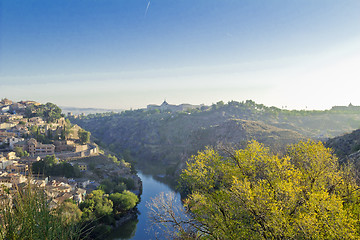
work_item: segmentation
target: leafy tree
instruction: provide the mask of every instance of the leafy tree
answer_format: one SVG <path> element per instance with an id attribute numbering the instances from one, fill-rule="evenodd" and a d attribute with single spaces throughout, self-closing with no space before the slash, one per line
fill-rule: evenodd
<path id="1" fill-rule="evenodd" d="M 100 190 L 94 190 L 94 191 L 87 195 L 85 201 L 80 204 L 80 208 L 83 212 L 83 218 L 87 219 L 88 220 L 94 220 L 97 218 L 101 218 L 107 215 L 111 215 L 113 210 L 113 205 L 112 201 L 107 198 L 104 194 L 104 191 Z"/>
<path id="2" fill-rule="evenodd" d="M 281 157 L 271 154 L 269 150 L 253 140 L 244 150 L 234 150 L 224 149 L 220 152 L 210 148 L 191 158 L 181 176 L 182 186 L 188 190 L 188 195 L 184 206 L 191 210 L 193 220 L 197 222 L 194 226 L 198 237 L 204 237 L 208 239 L 359 239 L 359 228 L 357 224 L 360 216 L 358 187 L 350 167 L 346 168 L 339 166 L 337 158 L 332 155 L 330 149 L 325 148 L 321 142 L 308 141 L 289 146 L 287 155 Z"/>
<path id="3" fill-rule="evenodd" d="M 33 105 L 29 106 L 25 109 L 25 115 L 27 118 L 36 117 L 40 117 L 44 118 L 45 121 L 49 122 L 53 122 L 62 117 L 63 117 L 61 109 L 56 105 L 52 103 L 46 103 L 45 105 L 41 105 L 37 106 Z"/>
<path id="4" fill-rule="evenodd" d="M 135 188 L 135 183 L 133 179 L 131 178 L 117 177 L 114 181 L 118 183 L 124 183 L 126 185 L 126 189 L 130 190 Z"/>
<path id="5" fill-rule="evenodd" d="M 74 203 L 70 201 L 67 201 L 63 202 L 58 211 L 60 212 L 61 220 L 66 223 L 78 223 L 80 222 L 82 213 L 78 206 Z"/>
<path id="6" fill-rule="evenodd" d="M 108 194 L 112 192 L 115 187 L 115 185 L 116 183 L 108 179 L 106 179 L 102 181 L 99 187 L 102 190 L 106 193 Z"/>
<path id="7" fill-rule="evenodd" d="M 79 206 L 82 212 L 82 221 L 85 225 L 85 229 L 92 230 L 89 237 L 92 239 L 100 239 L 111 230 L 110 225 L 115 225 L 115 219 L 125 212 L 135 207 L 138 201 L 138 199 L 136 195 L 130 192 L 126 191 L 122 193 L 115 193 L 108 195 L 103 190 L 99 189 L 94 191 L 87 195 L 85 200 Z"/>
<path id="8" fill-rule="evenodd" d="M 99 189 L 103 190 L 104 192 L 108 194 L 110 193 L 117 192 L 121 193 L 125 190 L 128 189 L 130 190 L 135 188 L 135 184 L 133 179 L 129 178 L 120 177 L 116 177 L 114 178 L 106 179 L 102 181 L 99 187 Z"/>
<path id="9" fill-rule="evenodd" d="M 47 120 L 49 122 L 54 122 L 56 120 L 61 118 L 62 116 L 61 112 L 63 111 L 56 105 L 52 103 L 46 103 L 44 107 L 43 113 L 45 120 Z"/>
<path id="10" fill-rule="evenodd" d="M 45 155 L 44 161 L 47 166 L 51 167 L 56 164 L 58 164 L 58 158 L 57 160 L 55 155 L 47 155 L 46 157 Z"/>
<path id="11" fill-rule="evenodd" d="M 44 174 L 46 166 L 44 160 L 42 160 L 32 163 L 32 170 L 33 174 Z"/>
<path id="12" fill-rule="evenodd" d="M 32 172 L 35 174 L 44 174 L 47 176 L 64 176 L 69 178 L 70 177 L 79 177 L 81 174 L 79 169 L 77 166 L 73 166 L 69 163 L 64 161 L 59 162 L 54 155 L 50 156 L 47 156 L 42 160 L 33 163 L 32 166 Z"/>
<path id="13" fill-rule="evenodd" d="M 28 157 L 29 155 L 29 153 L 28 152 L 23 150 L 23 148 L 19 147 L 15 147 L 14 150 L 16 154 L 16 156 L 21 158 L 22 157 Z"/>
<path id="14" fill-rule="evenodd" d="M 129 210 L 135 207 L 139 200 L 137 196 L 133 193 L 129 191 L 126 190 L 122 193 L 116 193 L 110 194 L 109 198 L 114 204 L 115 209 L 120 212 L 128 211 Z"/>
<path id="15" fill-rule="evenodd" d="M 82 129 L 79 129 L 78 133 L 79 139 L 82 144 L 85 144 L 90 142 L 90 132 L 86 131 Z"/>
<path id="16" fill-rule="evenodd" d="M 114 192 L 117 193 L 121 193 L 127 189 L 127 185 L 126 187 L 125 183 L 121 182 L 117 184 L 114 188 Z"/>
<path id="17" fill-rule="evenodd" d="M 108 154 L 107 157 L 109 159 L 115 163 L 115 164 L 120 165 L 120 162 L 117 158 L 117 157 L 110 154 Z"/>

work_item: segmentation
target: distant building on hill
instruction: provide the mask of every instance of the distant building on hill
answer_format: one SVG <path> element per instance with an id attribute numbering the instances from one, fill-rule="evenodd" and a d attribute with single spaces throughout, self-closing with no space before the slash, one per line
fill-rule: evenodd
<path id="1" fill-rule="evenodd" d="M 155 105 L 153 104 L 147 105 L 147 110 L 160 110 L 161 112 L 166 111 L 177 112 L 184 111 L 192 109 L 200 109 L 202 105 L 196 105 L 186 104 L 174 105 L 168 104 L 166 100 L 164 100 L 164 102 L 160 105 Z"/>
<path id="2" fill-rule="evenodd" d="M 8 106 L 12 104 L 13 102 L 10 100 L 6 98 L 3 98 L 0 103 L 5 106 Z"/>
<path id="3" fill-rule="evenodd" d="M 350 103 L 348 106 L 333 106 L 331 109 L 331 111 L 349 112 L 360 112 L 360 106 L 355 106 Z"/>
<path id="4" fill-rule="evenodd" d="M 20 101 L 19 103 L 26 106 L 26 107 L 32 105 L 38 106 L 42 104 L 35 101 Z"/>

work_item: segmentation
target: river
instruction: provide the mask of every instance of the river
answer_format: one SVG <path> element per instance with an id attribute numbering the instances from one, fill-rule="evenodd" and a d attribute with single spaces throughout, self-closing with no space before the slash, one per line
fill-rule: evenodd
<path id="1" fill-rule="evenodd" d="M 180 198 L 180 194 L 171 189 L 164 181 L 161 182 L 155 179 L 152 175 L 148 175 L 141 172 L 139 172 L 138 175 L 142 180 L 143 184 L 143 190 L 140 203 L 136 206 L 139 212 L 136 219 L 130 220 L 114 230 L 109 237 L 108 240 L 123 240 L 127 239 L 138 240 L 155 239 L 153 230 L 151 230 L 151 224 L 148 219 L 148 210 L 145 204 L 157 195 L 162 192 L 168 193 L 173 192 L 177 199 L 178 204 L 181 204 Z"/>

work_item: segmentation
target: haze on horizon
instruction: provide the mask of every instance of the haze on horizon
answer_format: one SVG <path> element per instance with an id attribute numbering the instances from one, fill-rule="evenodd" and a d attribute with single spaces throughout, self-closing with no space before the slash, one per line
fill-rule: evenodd
<path id="1" fill-rule="evenodd" d="M 125 109 L 146 107 L 147 104 L 160 104 L 164 99 L 173 104 L 187 103 L 208 105 L 221 100 L 225 102 L 232 100 L 239 101 L 250 99 L 268 106 L 286 107 L 290 109 L 327 109 L 334 105 L 360 105 L 360 66 L 360 0 L 337 1 L 333 0 L 302 1 L 270 0 L 205 0 L 194 1 L 136 0 L 129 1 L 123 0 L 50 0 L 0 0 L 0 98 L 6 97 L 16 101 L 29 99 L 41 102 L 53 102 L 61 106 Z"/>

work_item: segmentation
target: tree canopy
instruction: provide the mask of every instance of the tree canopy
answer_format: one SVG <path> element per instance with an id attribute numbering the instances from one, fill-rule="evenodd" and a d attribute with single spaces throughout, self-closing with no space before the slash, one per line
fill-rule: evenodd
<path id="1" fill-rule="evenodd" d="M 49 122 L 53 122 L 60 118 L 64 116 L 62 113 L 62 110 L 56 105 L 52 103 L 48 103 L 37 106 L 33 105 L 28 106 L 25 111 L 25 116 L 29 118 L 34 117 L 40 117 L 44 118 L 45 121 Z"/>
<path id="2" fill-rule="evenodd" d="M 85 130 L 81 129 L 78 130 L 79 141 L 83 144 L 89 143 L 90 141 L 90 137 L 91 133 Z"/>
<path id="3" fill-rule="evenodd" d="M 32 166 L 32 170 L 33 174 L 43 174 L 47 176 L 58 176 L 73 177 L 77 177 L 81 176 L 79 168 L 77 166 L 73 166 L 69 163 L 65 161 L 63 161 L 59 162 L 54 155 L 50 156 L 47 156 L 42 160 L 33 163 Z"/>
<path id="4" fill-rule="evenodd" d="M 185 205 L 191 212 L 191 217 L 198 223 L 193 225 L 199 238 L 214 239 L 359 239 L 359 194 L 355 176 L 350 167 L 344 167 L 339 165 L 336 157 L 332 155 L 331 149 L 325 148 L 321 142 L 308 141 L 289 146 L 286 156 L 281 157 L 270 153 L 268 149 L 254 140 L 244 149 L 219 151 L 212 148 L 208 148 L 190 159 L 181 176 L 182 186 L 188 190 L 188 195 L 185 201 Z"/>

